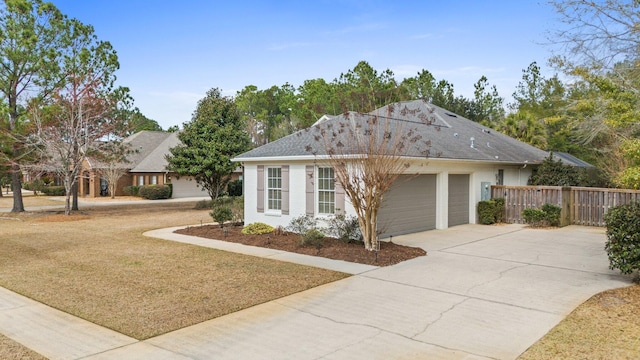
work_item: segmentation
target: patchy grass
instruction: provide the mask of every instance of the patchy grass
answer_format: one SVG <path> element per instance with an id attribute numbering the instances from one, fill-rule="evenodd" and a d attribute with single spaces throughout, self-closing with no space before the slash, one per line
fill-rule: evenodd
<path id="1" fill-rule="evenodd" d="M 637 359 L 640 353 L 640 284 L 629 287 L 607 291 L 597 294 L 581 305 L 540 340 L 518 358 L 522 360 L 543 359 Z"/>
<path id="2" fill-rule="evenodd" d="M 0 359 L 11 360 L 45 360 L 47 358 L 33 351 L 10 339 L 1 334 L 0 335 Z"/>
<path id="3" fill-rule="evenodd" d="M 37 206 L 64 206 L 64 202 L 43 195 L 35 196 L 31 194 L 23 194 L 23 201 L 25 208 Z M 0 209 L 8 209 L 10 210 L 13 206 L 13 198 L 11 193 L 9 194 L 4 194 L 0 199 Z M 56 198 L 59 199 L 59 197 Z"/>
<path id="4" fill-rule="evenodd" d="M 150 229 L 198 223 L 209 220 L 208 210 L 193 210 L 194 203 L 157 203 L 159 204 L 87 209 L 69 218 L 50 212 L 42 212 L 23 214 L 0 214 L 20 218 L 4 229 L 0 237 L 0 285 L 53 307 L 138 339 L 145 339 L 343 278 L 348 275 L 331 271 L 144 237 L 142 233 Z"/>

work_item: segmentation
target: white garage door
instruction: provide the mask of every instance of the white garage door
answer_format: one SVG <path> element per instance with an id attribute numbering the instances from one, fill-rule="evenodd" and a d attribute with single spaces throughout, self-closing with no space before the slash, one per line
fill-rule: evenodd
<path id="1" fill-rule="evenodd" d="M 195 180 L 193 180 L 189 177 L 181 177 L 178 179 L 177 177 L 173 177 L 171 181 L 173 185 L 173 191 L 172 198 L 197 197 L 208 196 L 208 193 L 198 186 Z"/>
<path id="2" fill-rule="evenodd" d="M 448 212 L 448 225 L 449 227 L 457 225 L 468 224 L 469 222 L 469 174 L 460 175 L 456 174 L 457 175 L 449 174 L 449 181 Z"/>
<path id="3" fill-rule="evenodd" d="M 382 233 L 380 238 L 435 229 L 436 221 L 436 175 L 420 175 L 416 177 L 410 176 L 401 176 L 394 184 L 391 189 L 386 195 L 378 217 L 378 228 Z"/>

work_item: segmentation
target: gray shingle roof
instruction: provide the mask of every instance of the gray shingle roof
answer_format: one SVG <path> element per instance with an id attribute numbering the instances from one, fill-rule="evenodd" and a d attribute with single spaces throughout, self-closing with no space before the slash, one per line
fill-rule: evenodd
<path id="1" fill-rule="evenodd" d="M 554 158 L 556 158 L 560 160 L 565 165 L 573 166 L 578 167 L 591 168 L 595 167 L 593 165 L 574 156 L 570 154 L 563 152 L 557 152 L 553 151 L 552 153 Z"/>
<path id="2" fill-rule="evenodd" d="M 402 127 L 403 131 L 413 130 L 425 140 L 430 140 L 429 158 L 435 158 L 491 162 L 524 163 L 538 164 L 549 154 L 539 149 L 436 106 L 419 100 L 391 104 L 367 114 L 348 113 L 336 116 L 325 116 L 310 128 L 295 133 L 237 156 L 234 161 L 257 161 L 275 158 L 290 158 L 313 157 L 313 151 L 318 155 L 326 154 L 322 146 L 318 146 L 317 137 L 321 130 L 342 123 L 362 124 L 375 117 L 389 120 L 390 126 Z M 406 157 L 424 157 L 418 146 L 406 146 Z"/>
<path id="3" fill-rule="evenodd" d="M 171 133 L 156 131 L 141 131 L 126 138 L 123 143 L 128 146 L 131 153 L 127 155 L 127 163 L 122 163 L 122 167 L 129 168 L 131 172 L 164 172 L 167 163 L 164 156 L 169 153 L 169 149 L 176 146 L 179 142 L 177 137 L 177 133 Z M 92 166 L 98 168 L 106 165 L 94 159 L 91 159 Z"/>

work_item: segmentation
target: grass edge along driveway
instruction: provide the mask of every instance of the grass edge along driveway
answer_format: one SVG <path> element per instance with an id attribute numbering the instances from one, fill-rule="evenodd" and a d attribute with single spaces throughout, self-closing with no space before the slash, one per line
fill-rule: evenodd
<path id="1" fill-rule="evenodd" d="M 45 304 L 140 340 L 149 338 L 347 277 L 349 275 L 327 270 L 144 237 L 141 233 L 156 228 L 193 224 L 209 220 L 207 210 L 193 210 L 193 204 L 159 204 L 121 207 L 111 206 L 85 210 L 70 217 L 58 214 L 43 212 L 20 215 L 21 220 L 0 220 L 12 222 L 0 236 L 0 285 Z"/>

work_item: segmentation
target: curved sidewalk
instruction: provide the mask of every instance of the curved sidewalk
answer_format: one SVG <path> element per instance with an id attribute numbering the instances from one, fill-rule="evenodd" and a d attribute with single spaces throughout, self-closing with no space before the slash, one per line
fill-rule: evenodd
<path id="1" fill-rule="evenodd" d="M 329 263 L 355 275 L 351 277 L 140 342 L 54 310 L 4 290 L 0 292 L 0 332 L 53 359 L 380 359 L 403 358 L 456 359 L 514 359 L 586 299 L 603 290 L 630 285 L 630 279 L 610 270 L 603 248 L 605 237 L 602 229 L 573 226 L 554 230 L 528 229 L 518 225 L 492 226 L 467 225 L 393 238 L 395 242 L 425 248 L 429 255 L 384 268 L 339 265 L 321 260 L 312 266 L 325 266 Z M 290 261 L 308 261 L 303 257 L 277 252 L 264 253 L 254 248 L 212 242 L 231 250 Z M 146 234 L 202 246 L 203 239 L 189 237 L 177 238 L 167 229 Z"/>

